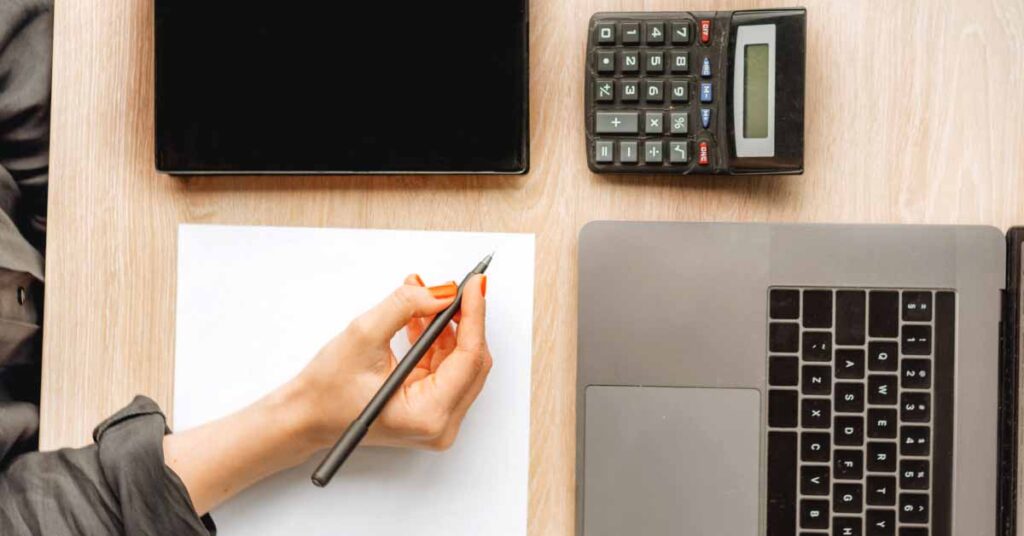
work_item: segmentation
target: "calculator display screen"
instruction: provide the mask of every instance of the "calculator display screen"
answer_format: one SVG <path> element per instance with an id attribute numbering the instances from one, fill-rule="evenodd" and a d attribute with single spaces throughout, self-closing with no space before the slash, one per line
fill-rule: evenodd
<path id="1" fill-rule="evenodd" d="M 744 52 L 744 138 L 768 138 L 769 104 L 769 46 L 765 44 L 746 45 Z"/>

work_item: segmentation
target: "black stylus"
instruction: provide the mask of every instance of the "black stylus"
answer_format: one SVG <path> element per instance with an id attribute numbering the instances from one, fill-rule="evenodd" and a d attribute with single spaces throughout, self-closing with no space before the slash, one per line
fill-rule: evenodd
<path id="1" fill-rule="evenodd" d="M 435 317 L 392 372 L 358 417 L 351 423 L 320 464 L 311 477 L 313 483 L 320 488 L 327 485 L 341 466 L 358 445 L 388 401 L 401 387 L 406 379 L 460 308 L 464 288 L 467 282 L 475 275 L 484 274 L 494 254 L 490 254 L 481 261 L 465 278 L 460 284 L 454 302 Z"/>

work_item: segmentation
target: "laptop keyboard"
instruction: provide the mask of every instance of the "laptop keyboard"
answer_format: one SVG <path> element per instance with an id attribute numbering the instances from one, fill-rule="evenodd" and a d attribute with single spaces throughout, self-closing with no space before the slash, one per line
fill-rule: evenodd
<path id="1" fill-rule="evenodd" d="M 952 407 L 955 340 L 955 293 L 946 291 L 877 289 L 774 288 L 769 291 L 767 536 L 948 536 L 952 453 Z"/>

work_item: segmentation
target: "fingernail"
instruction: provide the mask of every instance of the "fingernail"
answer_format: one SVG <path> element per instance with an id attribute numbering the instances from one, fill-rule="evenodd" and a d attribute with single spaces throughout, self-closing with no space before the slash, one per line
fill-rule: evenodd
<path id="1" fill-rule="evenodd" d="M 487 277 L 486 275 L 482 275 L 481 284 L 481 290 L 482 296 L 486 297 L 487 287 Z"/>
<path id="2" fill-rule="evenodd" d="M 419 274 L 413 274 L 414 278 L 418 285 L 422 287 L 426 285 Z"/>
<path id="3" fill-rule="evenodd" d="M 450 298 L 456 296 L 458 291 L 458 287 L 453 281 L 445 284 L 436 286 L 430 287 L 428 289 L 434 298 L 441 299 Z"/>

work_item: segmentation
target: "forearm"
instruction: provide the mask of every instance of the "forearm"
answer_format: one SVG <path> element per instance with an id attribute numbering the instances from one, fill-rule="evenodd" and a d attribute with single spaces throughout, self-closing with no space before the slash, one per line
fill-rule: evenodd
<path id="1" fill-rule="evenodd" d="M 166 436 L 163 443 L 165 463 L 182 479 L 198 513 L 207 513 L 229 498 L 269 475 L 302 463 L 322 446 L 312 435 L 307 401 L 301 386 L 293 381 L 239 412 L 190 430 Z"/>

